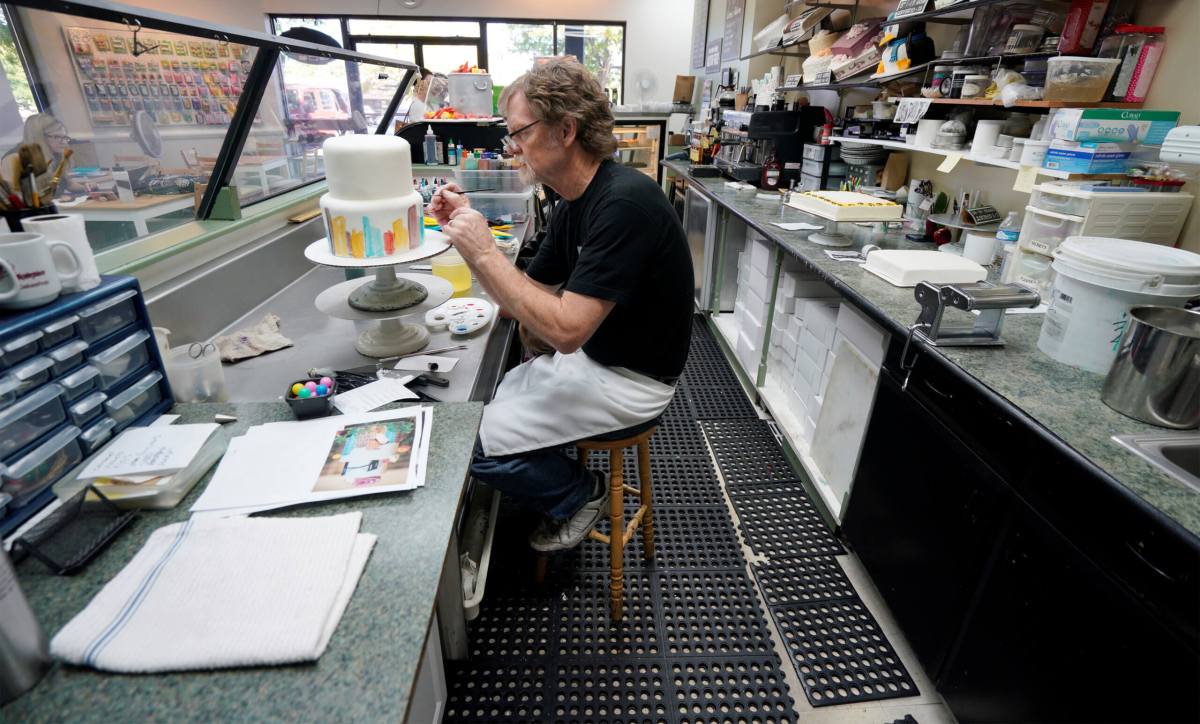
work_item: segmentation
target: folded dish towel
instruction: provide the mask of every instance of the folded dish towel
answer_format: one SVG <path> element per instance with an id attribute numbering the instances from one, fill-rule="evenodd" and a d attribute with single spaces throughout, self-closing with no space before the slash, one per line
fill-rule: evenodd
<path id="1" fill-rule="evenodd" d="M 218 337 L 214 340 L 223 361 L 231 362 L 258 356 L 265 353 L 292 346 L 294 342 L 279 332 L 280 319 L 276 314 L 268 313 L 253 327 Z"/>
<path id="2" fill-rule="evenodd" d="M 358 532 L 362 513 L 314 518 L 228 518 L 196 519 L 165 526 L 153 532 L 142 549 L 51 641 L 51 654 L 71 663 L 119 673 L 142 673 L 298 663 L 316 660 L 323 653 L 359 580 L 376 537 Z"/>

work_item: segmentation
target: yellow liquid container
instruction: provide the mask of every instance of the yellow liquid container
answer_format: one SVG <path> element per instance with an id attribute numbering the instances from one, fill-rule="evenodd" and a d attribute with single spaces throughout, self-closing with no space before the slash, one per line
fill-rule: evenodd
<path id="1" fill-rule="evenodd" d="M 431 263 L 433 275 L 440 277 L 452 284 L 454 296 L 463 296 L 470 292 L 472 284 L 472 278 L 470 270 L 465 261 L 455 249 L 450 249 L 432 258 Z"/>

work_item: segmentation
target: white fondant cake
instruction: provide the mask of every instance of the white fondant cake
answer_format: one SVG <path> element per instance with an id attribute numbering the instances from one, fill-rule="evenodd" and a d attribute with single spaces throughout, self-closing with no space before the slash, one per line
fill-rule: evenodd
<path id="1" fill-rule="evenodd" d="M 829 191 L 810 191 L 792 195 L 789 204 L 796 208 L 826 219 L 838 221 L 880 221 L 897 220 L 901 218 L 902 207 L 896 203 L 857 192 Z"/>
<path id="2" fill-rule="evenodd" d="M 354 134 L 327 139 L 323 145 L 324 164 L 330 191 L 319 199 L 333 256 L 349 258 L 382 258 L 405 253 L 422 245 L 424 235 L 421 195 L 413 189 L 410 146 L 398 136 Z"/>

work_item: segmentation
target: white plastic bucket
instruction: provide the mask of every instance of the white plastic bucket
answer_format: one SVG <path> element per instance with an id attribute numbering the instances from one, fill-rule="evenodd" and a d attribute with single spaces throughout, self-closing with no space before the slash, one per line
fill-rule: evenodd
<path id="1" fill-rule="evenodd" d="M 1038 349 L 1057 361 L 1097 373 L 1107 373 L 1116 355 L 1132 307 L 1141 305 L 1182 306 L 1190 299 L 1200 295 L 1200 255 L 1175 248 L 1137 241 L 1099 237 L 1071 236 L 1055 250 L 1053 268 L 1056 274 L 1047 311 L 1039 334 Z"/>
<path id="2" fill-rule="evenodd" d="M 493 86 L 491 75 L 484 73 L 449 73 L 448 78 L 449 102 L 458 112 L 469 113 L 484 117 L 492 117 Z"/>

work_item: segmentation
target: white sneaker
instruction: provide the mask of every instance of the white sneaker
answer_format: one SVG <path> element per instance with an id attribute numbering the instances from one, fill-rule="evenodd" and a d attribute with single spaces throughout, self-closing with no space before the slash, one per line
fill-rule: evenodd
<path id="1" fill-rule="evenodd" d="M 587 502 L 574 514 L 569 518 L 561 521 L 545 520 L 530 534 L 529 543 L 533 549 L 540 552 L 547 552 L 570 549 L 580 544 L 603 516 L 608 498 L 608 483 L 607 476 L 601 473 L 595 473 L 600 489 L 600 495 Z"/>

